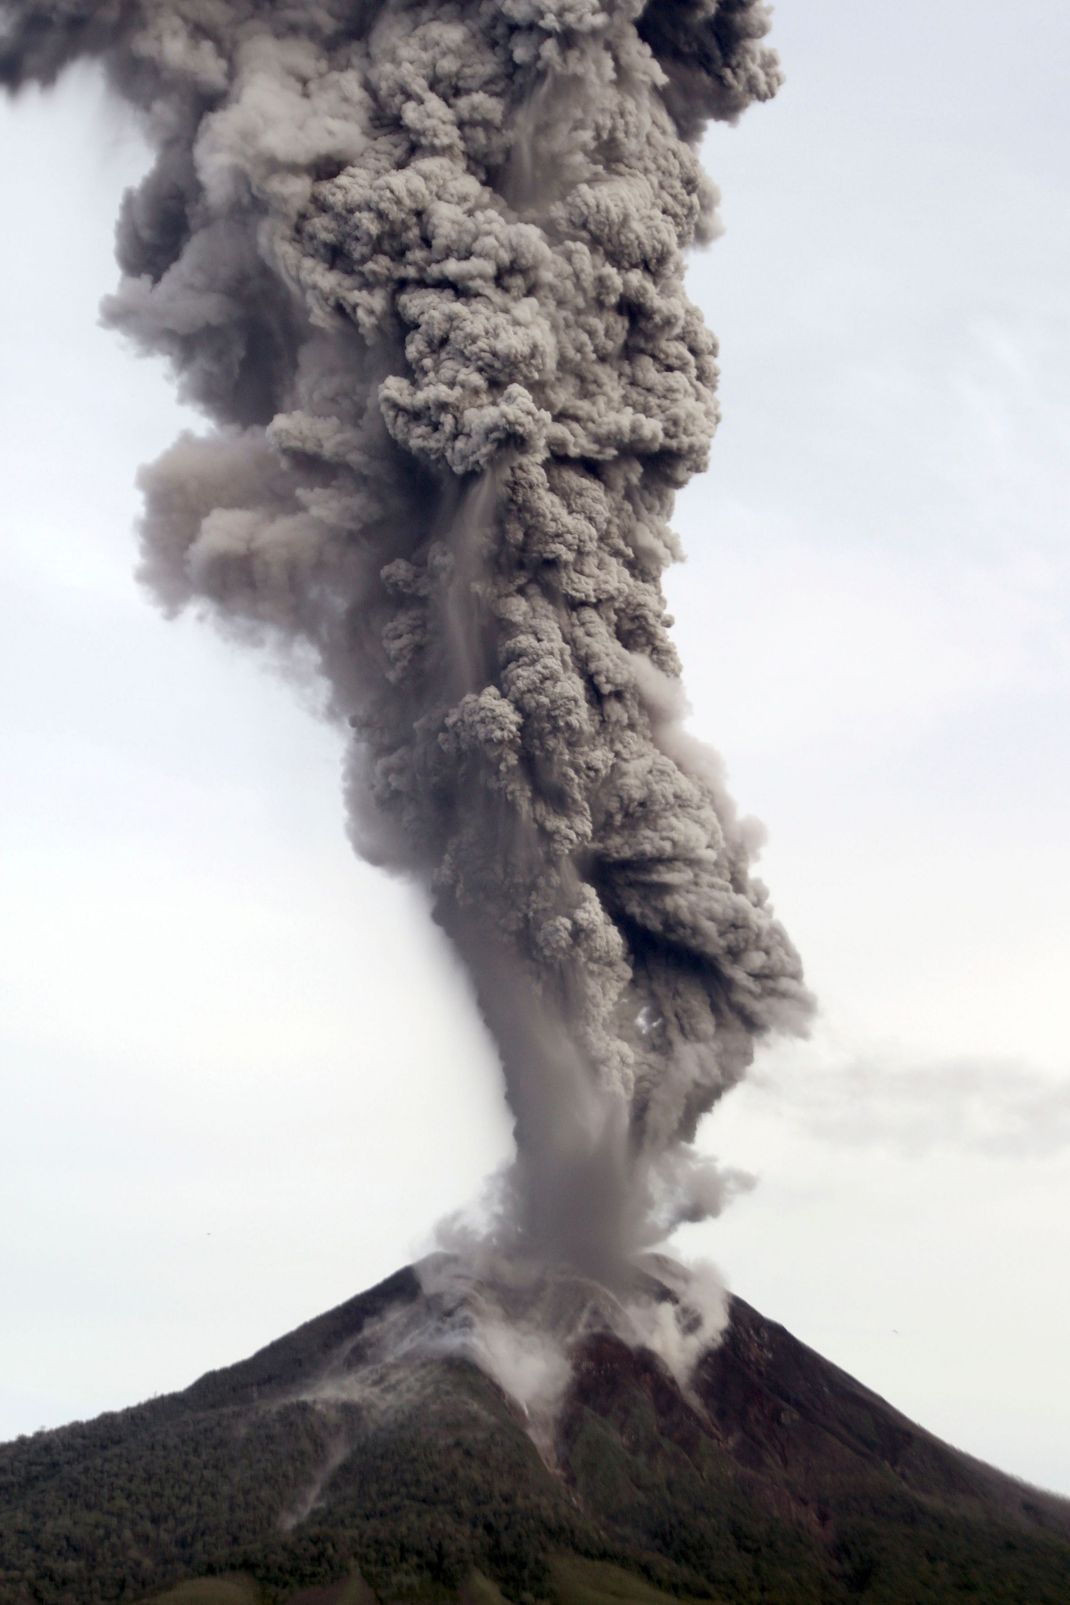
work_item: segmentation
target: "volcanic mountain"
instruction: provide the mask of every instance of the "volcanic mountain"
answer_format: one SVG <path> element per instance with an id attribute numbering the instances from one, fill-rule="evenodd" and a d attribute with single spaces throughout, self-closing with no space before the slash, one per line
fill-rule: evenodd
<path id="1" fill-rule="evenodd" d="M 230 1368 L 208 1374 L 184 1392 L 0 1447 L 0 1600 L 3 1605 L 85 1605 L 99 1601 L 167 1601 L 169 1605 L 372 1605 L 391 1601 L 544 1602 L 573 1605 L 701 1599 L 723 1602 L 972 1602 L 1063 1605 L 1070 1599 L 1070 1503 L 1031 1489 L 946 1446 L 736 1297 L 721 1337 L 710 1343 L 699 1319 L 682 1320 L 671 1278 L 647 1277 L 644 1309 L 675 1314 L 678 1353 L 640 1333 L 608 1291 L 572 1275 L 547 1279 L 520 1311 L 473 1279 L 429 1278 L 426 1265 L 407 1269 Z"/>

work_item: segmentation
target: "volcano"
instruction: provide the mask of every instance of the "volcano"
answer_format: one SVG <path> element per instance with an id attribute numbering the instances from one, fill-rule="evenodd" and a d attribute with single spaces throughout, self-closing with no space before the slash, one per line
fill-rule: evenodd
<path id="1" fill-rule="evenodd" d="M 183 1392 L 0 1447 L 0 1598 L 4 1605 L 83 1605 L 99 1601 L 166 1601 L 168 1605 L 386 1605 L 386 1601 L 549 1602 L 565 1605 L 704 1599 L 723 1602 L 972 1601 L 1062 1605 L 1070 1598 L 1070 1503 L 1033 1489 L 945 1445 L 738 1298 L 729 1300 L 724 1332 L 676 1369 L 622 1324 L 620 1303 L 603 1288 L 570 1275 L 552 1279 L 512 1329 L 500 1324 L 503 1302 L 471 1279 L 430 1290 L 426 1266 L 411 1267 L 227 1369 L 209 1373 Z M 653 1276 L 646 1287 L 651 1307 L 677 1301 L 672 1287 Z"/>

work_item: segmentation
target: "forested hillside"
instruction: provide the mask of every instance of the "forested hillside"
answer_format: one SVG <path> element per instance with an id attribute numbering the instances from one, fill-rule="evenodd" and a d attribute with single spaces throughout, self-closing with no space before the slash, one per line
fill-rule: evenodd
<path id="1" fill-rule="evenodd" d="M 1031 1491 L 941 1444 L 737 1299 L 726 1340 L 702 1359 L 692 1393 L 684 1393 L 656 1357 L 601 1334 L 582 1343 L 552 1451 L 540 1454 L 515 1403 L 465 1357 L 405 1361 L 371 1392 L 361 1367 L 360 1333 L 384 1312 L 422 1299 L 416 1275 L 406 1271 L 228 1370 L 210 1374 L 181 1394 L 0 1447 L 0 1605 L 88 1605 L 168 1596 L 169 1605 L 276 1605 L 316 1588 L 306 1605 L 366 1605 L 370 1601 L 555 1601 L 562 1605 L 677 1598 L 774 1605 L 970 1601 L 985 1605 L 1065 1605 L 1070 1598 L 1070 1512 L 1065 1502 Z M 198 1577 L 197 1589 L 167 1592 Z"/>

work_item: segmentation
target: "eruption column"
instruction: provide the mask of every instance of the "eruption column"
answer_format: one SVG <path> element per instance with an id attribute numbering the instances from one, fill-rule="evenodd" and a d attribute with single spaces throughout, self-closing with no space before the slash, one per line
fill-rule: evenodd
<path id="1" fill-rule="evenodd" d="M 198 605 L 247 634 L 292 642 L 326 680 L 332 714 L 352 728 L 346 799 L 358 849 L 417 878 L 465 962 L 500 1052 L 518 1140 L 501 1229 L 539 1253 L 603 1270 L 718 1206 L 722 1183 L 691 1149 L 698 1119 L 743 1075 L 763 1032 L 801 1029 L 809 1008 L 797 956 L 750 871 L 756 836 L 725 795 L 718 759 L 681 731 L 682 692 L 659 580 L 678 550 L 668 523 L 676 490 L 705 465 L 715 422 L 715 344 L 683 290 L 683 252 L 712 233 L 714 197 L 694 150 L 708 118 L 733 119 L 780 80 L 756 0 L 12 0 L 0 7 L 0 83 L 49 83 L 75 57 L 99 57 L 115 91 L 139 109 L 156 164 L 124 201 L 117 240 L 123 282 L 104 308 L 110 324 L 171 361 L 183 395 L 212 421 L 207 435 L 185 436 L 143 475 L 142 577 L 166 612 Z"/>

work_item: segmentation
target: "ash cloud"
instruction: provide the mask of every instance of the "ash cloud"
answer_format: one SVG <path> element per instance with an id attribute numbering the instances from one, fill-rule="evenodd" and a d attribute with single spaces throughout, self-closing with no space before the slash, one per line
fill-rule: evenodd
<path id="1" fill-rule="evenodd" d="M 687 1394 L 697 1362 L 720 1341 L 729 1323 L 729 1298 L 719 1274 L 708 1263 L 685 1267 L 662 1255 L 644 1255 L 614 1291 L 571 1268 L 501 1254 L 486 1236 L 456 1252 L 436 1252 L 416 1264 L 420 1298 L 389 1306 L 332 1356 L 316 1379 L 294 1396 L 317 1406 L 342 1431 L 337 1411 L 357 1407 L 365 1419 L 388 1418 L 443 1385 L 441 1360 L 456 1359 L 478 1367 L 511 1399 L 544 1460 L 554 1466 L 560 1410 L 573 1379 L 576 1353 L 590 1337 L 609 1334 L 631 1347 L 651 1351 Z M 333 1442 L 324 1470 L 298 1508 L 310 1507 L 339 1460 L 341 1437 Z"/>
<path id="2" fill-rule="evenodd" d="M 434 915 L 459 949 L 500 1052 L 518 1143 L 502 1232 L 544 1256 L 605 1269 L 721 1205 L 725 1187 L 690 1147 L 699 1120 L 744 1074 L 764 1033 L 803 1030 L 810 1008 L 798 958 L 751 869 L 757 841 L 726 793 L 717 760 L 682 734 L 680 679 L 659 580 L 679 550 L 669 524 L 675 491 L 704 466 L 716 421 L 716 344 L 683 290 L 684 252 L 715 232 L 714 195 L 693 148 L 709 118 L 732 119 L 779 84 L 762 3 L 729 0 L 11 0 L 0 8 L 0 84 L 49 84 L 75 58 L 98 58 L 115 92 L 138 109 L 157 159 L 123 207 L 117 234 L 122 280 L 104 316 L 141 349 L 168 358 L 182 394 L 210 420 L 143 473 L 142 578 L 166 612 L 196 607 L 244 634 L 289 644 L 317 663 L 334 716 L 352 729 L 346 798 L 355 844 L 426 887 Z"/>

